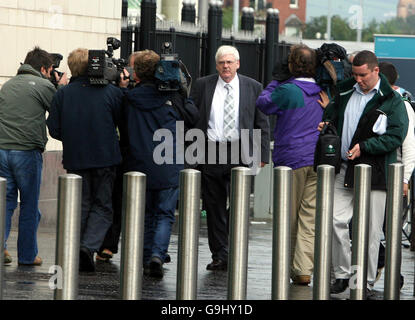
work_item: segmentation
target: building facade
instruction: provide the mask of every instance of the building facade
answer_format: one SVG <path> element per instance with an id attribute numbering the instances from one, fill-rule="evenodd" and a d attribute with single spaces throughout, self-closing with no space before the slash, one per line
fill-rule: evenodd
<path id="1" fill-rule="evenodd" d="M 1 0 L 0 5 L 0 31 L 2 43 L 2 52 L 0 62 L 0 86 L 16 74 L 17 69 L 24 60 L 27 52 L 38 46 L 51 53 L 60 53 L 64 57 L 58 70 L 69 74 L 67 63 L 68 54 L 73 50 L 79 47 L 90 49 L 106 49 L 106 38 L 111 36 L 119 39 L 121 31 L 121 19 L 122 1 L 114 0 Z M 46 150 L 43 154 L 43 167 L 39 206 L 42 213 L 41 226 L 56 228 L 58 176 L 65 173 L 62 164 L 62 143 L 49 137 Z M 18 213 L 12 218 L 14 227 L 18 218 Z M 119 49 L 114 56 L 119 57 Z"/>
<path id="2" fill-rule="evenodd" d="M 398 4 L 397 11 L 397 17 L 401 18 L 405 18 L 411 15 L 415 15 L 415 0 L 400 0 Z"/>
<path id="3" fill-rule="evenodd" d="M 301 34 L 301 30 L 306 20 L 306 10 L 307 0 L 240 0 L 240 9 L 251 6 L 257 11 L 263 9 L 274 8 L 279 10 L 280 25 L 279 26 L 279 32 L 281 35 L 292 36 L 298 36 Z M 224 0 L 224 6 L 229 6 L 233 5 L 233 0 Z"/>

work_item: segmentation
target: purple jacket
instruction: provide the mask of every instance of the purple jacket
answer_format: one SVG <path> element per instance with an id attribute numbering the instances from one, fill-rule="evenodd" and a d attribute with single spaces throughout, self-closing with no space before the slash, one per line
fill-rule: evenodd
<path id="1" fill-rule="evenodd" d="M 323 109 L 317 101 L 320 99 L 319 93 L 322 89 L 315 83 L 292 78 L 281 83 L 273 79 L 256 100 L 256 106 L 264 113 L 268 115 L 277 115 L 277 123 L 274 132 L 274 143 L 273 158 L 274 166 L 288 166 L 294 170 L 303 167 L 313 165 L 315 148 L 319 133 L 317 129 L 318 125 L 322 120 L 323 113 Z"/>

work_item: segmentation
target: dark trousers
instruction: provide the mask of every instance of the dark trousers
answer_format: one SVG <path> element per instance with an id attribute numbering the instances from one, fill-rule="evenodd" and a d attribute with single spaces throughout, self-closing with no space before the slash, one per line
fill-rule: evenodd
<path id="1" fill-rule="evenodd" d="M 99 250 L 100 253 L 105 249 L 109 250 L 113 253 L 118 253 L 118 248 L 122 225 L 122 210 L 123 188 L 123 177 L 124 173 L 121 166 L 117 166 L 116 170 L 116 174 L 112 196 L 113 212 L 113 217 L 112 224 L 109 228 L 106 234 L 104 241 Z"/>
<path id="2" fill-rule="evenodd" d="M 219 148 L 217 143 L 216 152 L 216 164 L 205 164 L 200 166 L 202 177 L 202 195 L 203 207 L 206 211 L 207 216 L 208 238 L 209 247 L 212 254 L 212 259 L 227 261 L 228 257 L 229 218 L 229 208 L 227 204 L 230 192 L 230 181 L 232 168 L 239 166 L 241 164 L 231 164 L 230 157 L 230 145 L 228 142 L 227 147 L 227 164 L 219 164 Z"/>
<path id="3" fill-rule="evenodd" d="M 82 206 L 81 229 L 81 234 L 80 245 L 89 249 L 93 252 L 97 252 L 103 241 L 109 227 L 111 226 L 113 213 L 112 206 L 112 195 L 115 176 L 115 167 L 108 167 L 104 168 L 97 168 L 82 170 L 68 170 L 68 173 L 76 174 L 82 177 Z"/>

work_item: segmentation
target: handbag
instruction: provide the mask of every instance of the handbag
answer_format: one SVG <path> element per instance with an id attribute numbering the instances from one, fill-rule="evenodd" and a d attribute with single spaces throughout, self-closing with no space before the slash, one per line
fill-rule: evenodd
<path id="1" fill-rule="evenodd" d="M 334 166 L 336 174 L 340 172 L 341 162 L 341 142 L 336 129 L 334 125 L 330 123 L 326 123 L 323 127 L 321 131 L 316 145 L 314 157 L 314 171 L 317 172 L 317 167 L 324 164 Z"/>

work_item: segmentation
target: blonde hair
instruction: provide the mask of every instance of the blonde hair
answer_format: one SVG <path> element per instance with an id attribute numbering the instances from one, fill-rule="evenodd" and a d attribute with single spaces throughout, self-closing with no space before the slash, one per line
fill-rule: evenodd
<path id="1" fill-rule="evenodd" d="M 79 48 L 74 50 L 69 54 L 68 59 L 68 66 L 70 70 L 73 77 L 81 76 L 82 75 L 86 75 L 88 67 L 88 49 L 83 48 Z"/>
<path id="2" fill-rule="evenodd" d="M 150 81 L 155 80 L 154 75 L 156 68 L 157 63 L 160 61 L 160 57 L 157 53 L 152 50 L 147 49 L 142 51 L 137 52 L 134 62 L 134 70 L 138 78 L 142 81 Z"/>

